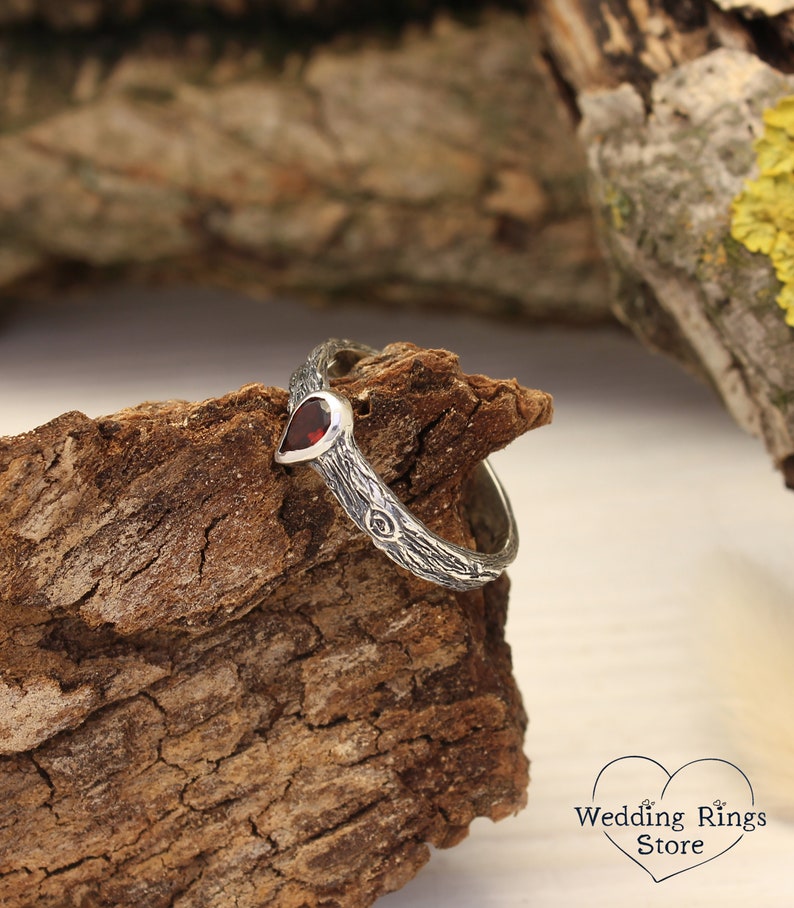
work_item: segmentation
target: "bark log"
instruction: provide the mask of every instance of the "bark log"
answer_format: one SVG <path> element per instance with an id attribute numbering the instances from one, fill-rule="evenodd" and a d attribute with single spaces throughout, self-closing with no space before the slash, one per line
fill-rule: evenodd
<path id="1" fill-rule="evenodd" d="M 565 3 L 541 0 L 542 17 L 557 70 L 575 95 L 583 118 L 579 131 L 587 151 L 592 197 L 599 216 L 599 232 L 615 275 L 617 315 L 650 345 L 674 356 L 713 385 L 738 423 L 762 438 L 789 486 L 794 484 L 794 308 L 785 322 L 782 306 L 787 293 L 794 293 L 794 243 L 790 243 L 790 215 L 794 189 L 794 132 L 769 124 L 785 115 L 774 108 L 794 93 L 794 4 L 785 0 L 743 6 L 723 0 L 719 4 L 577 0 Z M 767 206 L 747 199 L 748 181 L 759 176 L 774 182 Z M 766 174 L 753 146 L 760 137 L 776 146 L 776 174 Z M 745 248 L 745 237 L 772 231 L 773 257 Z"/>
<path id="2" fill-rule="evenodd" d="M 34 432 L 1 441 L 0 454 L 0 900 L 5 908 L 59 906 L 362 906 L 409 880 L 428 858 L 427 842 L 444 847 L 461 840 L 474 816 L 504 817 L 524 805 L 527 763 L 521 749 L 525 719 L 503 635 L 507 598 L 506 578 L 470 593 L 452 593 L 412 577 L 388 561 L 351 526 L 313 470 L 275 467 L 272 456 L 286 413 L 286 392 L 252 384 L 219 400 L 148 404 L 97 420 L 70 412 Z M 551 417 L 549 396 L 516 385 L 461 373 L 452 354 L 394 344 L 336 383 L 356 411 L 358 441 L 382 475 L 419 516 L 448 538 L 473 545 L 464 505 L 466 476 L 487 453 Z"/>
<path id="3" fill-rule="evenodd" d="M 603 320 L 608 312 L 605 274 L 595 240 L 584 178 L 584 162 L 568 113 L 554 96 L 532 18 L 493 10 L 472 27 L 445 16 L 386 41 L 360 37 L 351 42 L 284 47 L 271 35 L 211 37 L 197 33 L 183 38 L 144 32 L 137 43 L 69 37 L 51 47 L 7 37 L 2 50 L 7 63 L 0 85 L 3 124 L 0 140 L 0 285 L 10 295 L 41 291 L 41 281 L 86 280 L 89 275 L 217 283 L 250 293 L 333 300 L 406 302 L 575 321 Z"/>

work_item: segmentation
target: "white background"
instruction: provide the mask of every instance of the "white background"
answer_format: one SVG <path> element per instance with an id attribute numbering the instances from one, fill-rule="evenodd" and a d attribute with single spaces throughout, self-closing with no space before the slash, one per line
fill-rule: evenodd
<path id="1" fill-rule="evenodd" d="M 740 433 L 708 389 L 618 331 L 539 330 L 436 313 L 389 314 L 375 310 L 308 310 L 297 305 L 256 303 L 208 291 L 127 289 L 55 304 L 24 304 L 0 326 L 0 435 L 25 431 L 71 408 L 94 416 L 148 399 L 204 399 L 256 380 L 285 386 L 291 371 L 318 341 L 340 335 L 377 346 L 400 339 L 459 352 L 463 368 L 541 388 L 555 394 L 555 424 L 531 433 L 493 459 L 517 513 L 523 548 L 511 573 L 513 585 L 507 634 L 531 723 L 525 748 L 533 763 L 528 809 L 497 825 L 477 820 L 467 841 L 451 851 L 437 852 L 415 881 L 382 901 L 384 908 L 551 906 L 790 906 L 793 902 L 794 825 L 783 818 L 794 810 L 794 682 L 788 662 L 794 648 L 792 567 L 794 492 L 785 492 L 760 443 Z M 595 776 L 605 763 L 628 753 L 650 756 L 672 770 L 701 757 L 721 757 L 739 763 L 754 784 L 758 807 L 770 813 L 770 825 L 747 835 L 730 853 L 658 885 L 595 830 L 580 828 L 572 807 L 589 802 Z"/>

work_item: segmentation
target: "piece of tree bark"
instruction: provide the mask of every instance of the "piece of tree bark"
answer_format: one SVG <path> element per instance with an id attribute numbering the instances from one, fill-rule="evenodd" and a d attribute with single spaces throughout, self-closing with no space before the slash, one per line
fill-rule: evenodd
<path id="1" fill-rule="evenodd" d="M 575 0 L 564 4 L 541 0 L 542 16 L 558 71 L 576 96 L 583 117 L 580 133 L 587 151 L 593 199 L 598 212 L 600 234 L 616 277 L 618 315 L 644 340 L 678 359 L 713 385 L 738 423 L 762 438 L 790 488 L 794 486 L 794 337 L 780 306 L 781 286 L 769 257 L 748 251 L 737 240 L 736 217 L 749 217 L 739 195 L 759 170 L 753 145 L 765 129 L 764 119 L 783 98 L 794 94 L 794 15 L 791 2 L 772 4 L 778 15 L 764 18 L 762 2 L 734 11 L 731 4 Z M 794 130 L 785 149 L 782 139 L 778 164 L 789 158 L 789 189 L 781 183 L 778 202 L 784 209 L 794 186 Z M 758 230 L 771 230 L 776 216 L 770 209 L 756 214 Z M 778 276 L 794 269 L 794 252 L 778 257 Z"/>
<path id="2" fill-rule="evenodd" d="M 605 273 L 595 241 L 584 180 L 585 165 L 567 112 L 554 96 L 531 18 L 494 10 L 473 27 L 443 16 L 430 27 L 407 28 L 396 42 L 359 38 L 352 44 L 318 45 L 306 52 L 262 51 L 263 38 L 214 42 L 207 36 L 144 35 L 135 45 L 65 41 L 61 51 L 6 39 L 3 51 L 7 64 L 0 81 L 3 126 L 0 139 L 0 285 L 8 295 L 36 291 L 69 274 L 86 280 L 88 268 L 107 276 L 217 283 L 250 293 L 328 300 L 381 301 L 444 306 L 582 322 L 608 317 Z"/>
<path id="3" fill-rule="evenodd" d="M 218 400 L 143 405 L 96 421 L 75 412 L 0 444 L 0 770 L 0 900 L 5 908 L 60 906 L 362 906 L 409 880 L 428 859 L 427 843 L 448 847 L 463 838 L 474 816 L 504 817 L 524 805 L 527 765 L 521 749 L 525 719 L 503 636 L 507 597 L 505 577 L 476 592 L 454 593 L 413 577 L 387 560 L 351 524 L 312 469 L 276 467 L 272 457 L 286 414 L 286 392 L 253 384 Z M 463 502 L 466 478 L 480 459 L 551 416 L 549 396 L 508 382 L 461 374 L 454 355 L 396 343 L 335 384 L 354 406 L 358 442 L 381 474 L 422 519 L 448 538 L 473 546 Z"/>

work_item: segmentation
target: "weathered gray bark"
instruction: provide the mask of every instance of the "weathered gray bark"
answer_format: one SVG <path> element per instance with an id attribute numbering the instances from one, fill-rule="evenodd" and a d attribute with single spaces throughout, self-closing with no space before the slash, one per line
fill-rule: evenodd
<path id="1" fill-rule="evenodd" d="M 733 204 L 748 180 L 759 173 L 753 143 L 764 131 L 764 112 L 794 92 L 794 78 L 785 71 L 794 65 L 791 12 L 765 21 L 759 7 L 731 13 L 729 4 L 671 4 L 645 0 L 640 3 L 542 0 L 542 16 L 557 66 L 576 94 L 582 117 L 580 134 L 587 151 L 592 194 L 599 217 L 600 234 L 616 276 L 618 316 L 651 345 L 674 356 L 712 383 L 739 424 L 762 438 L 789 485 L 794 486 L 794 335 L 775 299 L 782 288 L 768 257 L 747 251 L 732 235 Z M 794 134 L 788 151 L 794 180 Z"/>
<path id="2" fill-rule="evenodd" d="M 353 528 L 313 470 L 276 467 L 272 457 L 286 413 L 286 392 L 253 385 L 215 401 L 146 405 L 95 421 L 71 412 L 36 431 L 0 442 L 0 753 L 0 900 L 4 908 L 86 906 L 363 906 L 410 879 L 428 858 L 427 843 L 448 847 L 463 838 L 474 816 L 504 817 L 523 806 L 528 768 L 521 748 L 525 719 L 503 635 L 508 589 L 505 577 L 483 589 L 459 595 L 419 580 L 393 565 Z M 492 450 L 551 417 L 548 395 L 461 372 L 453 355 L 395 344 L 336 384 L 354 405 L 358 441 L 375 466 L 419 516 L 448 538 L 473 545 L 464 505 L 466 476 Z"/>

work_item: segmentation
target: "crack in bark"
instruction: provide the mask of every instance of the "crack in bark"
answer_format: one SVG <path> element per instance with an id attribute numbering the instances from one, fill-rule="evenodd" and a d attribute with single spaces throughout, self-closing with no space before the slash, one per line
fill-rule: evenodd
<path id="1" fill-rule="evenodd" d="M 41 778 L 45 783 L 49 789 L 50 794 L 47 800 L 43 806 L 51 808 L 56 794 L 56 788 L 49 775 L 41 764 L 37 760 L 35 752 L 30 752 L 28 755 L 32 764 Z"/>
<path id="2" fill-rule="evenodd" d="M 198 578 L 200 583 L 203 578 L 204 567 L 206 562 L 206 554 L 210 544 L 210 535 L 215 528 L 224 520 L 229 516 L 227 512 L 214 518 L 204 527 L 203 534 L 203 543 L 199 551 L 199 555 Z"/>

